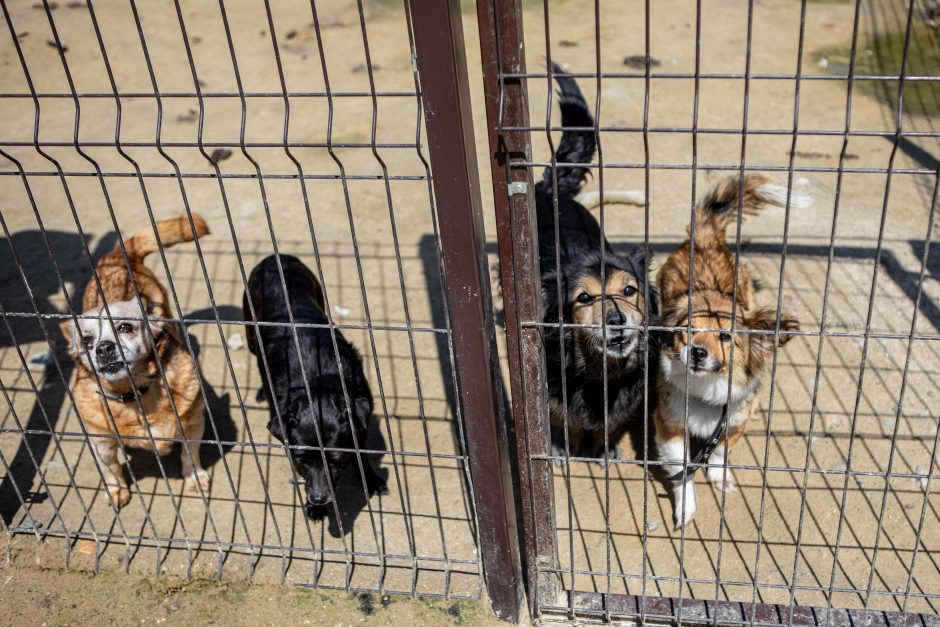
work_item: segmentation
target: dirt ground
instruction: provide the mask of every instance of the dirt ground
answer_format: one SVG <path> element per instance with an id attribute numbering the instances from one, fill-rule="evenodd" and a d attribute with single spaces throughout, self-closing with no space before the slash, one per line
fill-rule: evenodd
<path id="1" fill-rule="evenodd" d="M 303 584 L 478 599 L 482 588 L 461 432 L 452 404 L 452 376 L 426 171 L 414 146 L 419 112 L 403 10 L 397 2 L 363 0 L 377 98 L 374 112 L 356 3 L 339 0 L 316 2 L 334 107 L 330 109 L 308 2 L 272 2 L 277 60 L 263 3 L 225 2 L 238 70 L 235 74 L 219 6 L 186 4 L 182 16 L 204 99 L 198 102 L 174 4 L 160 0 L 136 6 L 155 79 L 164 98 L 157 104 L 130 4 L 94 2 L 108 64 L 84 6 L 60 2 L 52 13 L 69 69 L 65 74 L 45 12 L 24 1 L 8 8 L 39 102 L 44 156 L 32 146 L 36 110 L 30 98 L 2 98 L 0 121 L 0 214 L 12 246 L 0 245 L 0 295 L 5 313 L 61 313 L 67 308 L 57 271 L 73 295 L 90 275 L 87 260 L 113 247 L 115 222 L 126 235 L 188 207 L 204 216 L 214 231 L 199 244 L 176 247 L 150 263 L 172 285 L 174 303 L 199 351 L 216 443 L 202 447 L 213 481 L 208 501 L 181 492 L 178 461 L 167 457 L 163 470 L 148 453 L 133 453 L 134 499 L 117 517 L 109 507 L 65 386 L 71 374 L 53 323 L 46 325 L 60 362 L 24 370 L 22 360 L 43 359 L 50 348 L 42 327 L 29 318 L 8 316 L 0 334 L 0 372 L 5 398 L 0 420 L 4 516 L 16 542 L 40 536 L 39 566 L 167 576 Z M 852 95 L 850 137 L 839 192 L 837 172 L 846 116 L 846 82 L 830 80 L 827 56 L 850 45 L 854 3 L 807 3 L 804 51 L 799 57 L 800 1 L 764 0 L 754 3 L 751 75 L 793 75 L 802 60 L 798 116 L 794 115 L 796 80 L 754 77 L 748 84 L 746 163 L 775 170 L 794 162 L 796 179 L 817 200 L 810 210 L 771 210 L 744 223 L 742 257 L 760 283 L 762 304 L 781 304 L 810 332 L 820 331 L 834 211 L 838 204 L 825 327 L 835 337 L 799 336 L 779 353 L 774 384 L 763 386 L 761 415 L 731 458 L 739 491 L 725 497 L 700 484 L 698 514 L 684 535 L 673 530 L 666 490 L 638 466 L 577 464 L 555 476 L 559 560 L 568 589 L 752 600 L 770 603 L 800 603 L 940 613 L 940 500 L 936 495 L 940 259 L 935 249 L 919 282 L 939 153 L 935 117 L 903 113 L 895 151 L 896 111 L 865 88 Z M 325 283 L 336 322 L 373 327 L 343 332 L 363 352 L 382 428 L 380 442 L 392 494 L 366 503 L 353 477 L 343 485 L 340 518 L 313 524 L 303 518 L 284 452 L 266 432 L 267 409 L 254 399 L 260 380 L 239 324 L 244 274 L 276 246 L 315 266 L 305 192 Z M 695 80 L 671 76 L 695 71 L 695 2 L 662 0 L 651 17 L 650 164 L 696 167 L 696 191 L 742 161 L 741 129 L 745 99 L 745 81 L 725 76 L 745 71 L 747 2 L 702 1 L 701 78 L 696 118 Z M 605 190 L 644 187 L 644 147 L 643 124 L 643 78 L 623 60 L 644 52 L 644 2 L 604 2 L 600 22 L 601 70 L 632 75 L 602 79 L 599 102 Z M 691 170 L 657 166 L 649 170 L 649 241 L 662 260 L 683 237 L 694 188 Z M 596 71 L 592 4 L 566 0 L 549 3 L 551 57 L 577 73 Z M 474 15 L 464 17 L 482 183 L 487 190 L 485 129 Z M 862 0 L 860 45 L 905 23 L 904 2 Z M 643 210 L 612 205 L 604 210 L 607 235 L 619 247 L 644 241 Z M 547 54 L 542 3 L 526 3 L 526 40 L 530 71 L 542 72 Z M 0 42 L 0 94 L 30 94 L 12 38 Z M 529 80 L 532 124 L 546 126 L 546 81 Z M 277 59 L 291 96 L 288 137 L 305 179 L 280 146 L 286 130 Z M 489 191 L 483 193 L 489 251 L 495 263 L 495 236 Z M 126 157 L 115 149 L 116 108 L 107 68 L 122 94 L 118 135 Z M 546 133 L 534 132 L 534 159 L 548 159 Z M 45 570 L 33 589 L 57 589 L 59 575 Z M 597 81 L 580 79 L 588 102 L 596 103 Z M 642 448 L 626 441 L 624 460 L 642 459 Z M 33 201 L 58 265 L 50 262 Z M 880 230 L 882 250 L 868 314 Z M 68 82 L 82 94 L 78 118 Z M 219 152 L 220 180 L 206 155 Z M 24 289 L 15 258 L 21 261 L 31 292 Z M 236 75 L 247 94 L 242 114 Z M 13 158 L 28 172 L 28 193 Z M 166 155 L 147 145 L 158 135 Z M 76 127 L 85 155 L 72 147 Z"/>
<path id="2" fill-rule="evenodd" d="M 0 565 L 0 625 L 74 625 L 92 622 L 119 625 L 213 625 L 258 624 L 351 626 L 356 625 L 415 625 L 422 626 L 455 625 L 480 626 L 501 624 L 490 615 L 481 602 L 459 601 L 425 597 L 410 599 L 392 595 L 334 592 L 270 584 L 249 584 L 246 580 L 184 579 L 176 577 L 128 577 L 107 570 L 97 573 L 40 568 L 31 562 L 34 550 L 26 549 L 17 555 L 13 563 Z"/>

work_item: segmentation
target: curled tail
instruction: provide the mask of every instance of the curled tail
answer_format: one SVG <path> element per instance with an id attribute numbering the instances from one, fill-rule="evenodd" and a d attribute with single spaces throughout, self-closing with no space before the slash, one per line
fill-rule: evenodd
<path id="1" fill-rule="evenodd" d="M 132 236 L 123 242 L 129 258 L 142 259 L 152 253 L 157 251 L 160 247 L 167 248 L 179 243 L 192 241 L 209 233 L 208 225 L 199 215 L 192 213 L 192 226 L 186 214 L 181 214 L 175 217 L 162 220 L 156 223 L 157 232 L 159 240 L 155 237 L 152 229 L 146 229 Z"/>
<path id="2" fill-rule="evenodd" d="M 742 181 L 739 175 L 735 174 L 724 178 L 711 188 L 705 196 L 700 200 L 695 209 L 695 241 L 697 245 L 705 245 L 717 238 L 724 241 L 726 227 L 736 219 L 739 205 L 745 215 L 755 215 L 766 205 L 786 206 L 789 195 L 789 205 L 794 208 L 804 208 L 812 205 L 812 197 L 808 194 L 794 190 L 790 190 L 785 186 L 775 183 L 768 177 L 757 174 L 747 174 Z"/>
<path id="3" fill-rule="evenodd" d="M 555 163 L 588 163 L 592 160 L 596 147 L 594 121 L 582 94 L 575 80 L 571 77 L 557 76 L 564 71 L 559 65 L 552 63 L 552 70 L 559 88 L 558 99 L 563 127 L 581 127 L 585 130 L 565 130 L 555 152 Z M 587 168 L 568 165 L 557 166 L 557 194 L 559 198 L 574 197 L 579 192 L 587 173 Z M 536 192 L 551 194 L 553 190 L 552 167 L 547 167 L 543 175 L 543 179 L 536 186 Z"/>

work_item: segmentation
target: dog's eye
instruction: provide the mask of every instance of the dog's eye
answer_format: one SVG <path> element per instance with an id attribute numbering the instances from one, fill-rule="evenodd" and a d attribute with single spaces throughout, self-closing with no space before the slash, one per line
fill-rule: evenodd
<path id="1" fill-rule="evenodd" d="M 577 302 L 584 304 L 592 302 L 592 297 L 586 292 L 581 292 L 577 297 Z"/>
<path id="2" fill-rule="evenodd" d="M 126 334 L 133 332 L 133 328 L 131 324 L 126 322 L 119 324 L 117 328 L 118 332 Z"/>
<path id="3" fill-rule="evenodd" d="M 91 336 L 83 336 L 82 339 L 82 346 L 86 349 L 91 349 L 94 344 L 94 338 Z"/>
<path id="4" fill-rule="evenodd" d="M 719 336 L 720 340 L 725 343 L 730 342 L 732 338 L 731 334 L 726 332 L 722 332 Z"/>
<path id="5" fill-rule="evenodd" d="M 629 285 L 625 287 L 623 292 L 625 296 L 630 297 L 634 296 L 638 291 L 638 290 L 635 286 Z"/>

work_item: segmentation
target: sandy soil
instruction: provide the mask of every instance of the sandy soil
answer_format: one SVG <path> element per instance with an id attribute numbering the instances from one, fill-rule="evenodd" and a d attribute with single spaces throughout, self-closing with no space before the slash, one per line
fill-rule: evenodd
<path id="1" fill-rule="evenodd" d="M 185 579 L 176 577 L 136 578 L 108 571 L 97 573 L 38 568 L 33 562 L 35 546 L 18 550 L 12 563 L 0 565 L 0 625 L 74 625 L 92 622 L 120 625 L 212 625 L 259 624 L 351 626 L 356 625 L 460 625 L 479 626 L 499 624 L 480 602 L 456 601 L 425 597 L 410 599 L 392 595 L 356 594 L 263 584 L 250 585 L 245 580 Z"/>
<path id="2" fill-rule="evenodd" d="M 375 110 L 378 159 L 370 147 L 373 107 L 355 2 L 317 2 L 334 104 L 331 124 L 309 2 L 276 2 L 273 16 L 285 81 L 292 95 L 287 135 L 306 177 L 303 187 L 283 148 L 285 113 L 280 87 L 267 17 L 259 3 L 225 4 L 246 102 L 243 130 L 239 98 L 218 96 L 238 89 L 218 5 L 186 5 L 183 18 L 205 99 L 203 125 L 194 86 L 172 2 L 139 4 L 141 26 L 162 98 L 122 97 L 120 138 L 129 159 L 115 150 L 115 99 L 81 97 L 79 133 L 87 158 L 73 148 L 76 108 L 71 98 L 42 97 L 39 133 L 47 159 L 30 145 L 36 111 L 29 98 L 0 99 L 2 149 L 30 172 L 27 182 L 69 295 L 89 277 L 86 255 L 110 249 L 116 223 L 125 234 L 189 207 L 206 217 L 214 233 L 200 243 L 201 263 L 192 246 L 176 247 L 151 263 L 173 287 L 176 313 L 195 321 L 188 329 L 199 351 L 219 443 L 202 448 L 214 482 L 208 502 L 182 493 L 175 458 L 160 466 L 146 452 L 133 454 L 134 499 L 117 517 L 99 491 L 99 478 L 65 391 L 69 364 L 26 371 L 5 327 L 0 333 L 0 374 L 7 399 L 0 420 L 1 475 L 27 476 L 19 495 L 7 488 L 11 529 L 42 535 L 41 566 L 157 574 L 340 586 L 477 598 L 482 588 L 458 421 L 450 403 L 451 378 L 444 317 L 426 172 L 414 147 L 418 110 L 403 12 L 396 2 L 364 1 L 375 88 L 382 93 Z M 701 485 L 699 513 L 684 537 L 670 528 L 671 510 L 663 488 L 636 465 L 572 465 L 570 485 L 556 473 L 558 549 L 566 587 L 605 591 L 607 577 L 572 572 L 611 573 L 610 588 L 622 592 L 752 600 L 787 603 L 794 582 L 798 604 L 826 605 L 825 588 L 871 590 L 870 607 L 940 612 L 939 498 L 924 496 L 925 475 L 936 472 L 939 267 L 933 254 L 915 306 L 938 151 L 936 136 L 902 137 L 887 196 L 885 174 L 860 171 L 888 167 L 897 120 L 893 109 L 858 89 L 852 99 L 852 129 L 877 133 L 850 138 L 841 190 L 826 329 L 856 336 L 794 339 L 779 356 L 775 384 L 764 387 L 761 418 L 731 457 L 740 491 L 724 498 Z M 338 322 L 378 327 L 345 333 L 363 352 L 377 402 L 391 495 L 365 503 L 353 477 L 344 486 L 341 519 L 311 524 L 302 518 L 284 451 L 270 444 L 266 408 L 254 400 L 259 378 L 239 324 L 243 273 L 277 246 L 316 265 L 304 198 L 306 190 L 328 295 Z M 852 4 L 809 3 L 802 70 L 820 78 L 801 81 L 799 117 L 794 119 L 794 80 L 752 79 L 748 105 L 747 164 L 772 169 L 794 163 L 817 202 L 809 211 L 771 211 L 744 224 L 744 258 L 761 283 L 763 304 L 782 303 L 810 331 L 819 331 L 837 180 L 838 160 L 845 123 L 846 84 L 827 79 L 816 52 L 848 45 Z M 693 79 L 653 78 L 650 97 L 650 163 L 697 166 L 696 191 L 720 173 L 703 166 L 736 167 L 741 161 L 740 137 L 710 130 L 742 128 L 744 81 L 724 78 L 701 79 L 695 139 Z M 0 212 L 35 298 L 25 291 L 9 246 L 0 245 L 0 296 L 6 312 L 61 313 L 67 304 L 16 164 L 0 159 Z M 793 74 L 797 65 L 800 3 L 793 0 L 755 2 L 752 74 Z M 100 2 L 94 5 L 114 80 L 123 94 L 153 93 L 132 11 L 124 4 Z M 87 9 L 60 2 L 53 15 L 76 91 L 108 95 L 112 90 Z M 650 172 L 649 240 L 661 259 L 681 240 L 693 194 L 690 170 L 653 167 Z M 746 2 L 703 2 L 701 71 L 720 75 L 744 71 Z M 38 93 L 70 93 L 45 13 L 24 2 L 10 7 L 12 23 Z M 656 74 L 694 71 L 694 2 L 656 2 L 650 31 Z M 582 2 L 551 3 L 551 56 L 575 72 L 595 72 L 594 19 Z M 634 72 L 622 59 L 643 52 L 643 3 L 603 2 L 599 41 L 604 72 Z M 612 129 L 602 133 L 604 188 L 642 188 L 644 180 L 643 134 Z M 637 129 L 643 121 L 643 78 L 605 78 L 600 85 L 601 126 Z M 644 240 L 643 211 L 633 207 L 606 208 L 608 238 L 625 246 Z M 864 1 L 861 39 L 904 23 L 900 3 Z M 542 72 L 547 49 L 541 3 L 525 5 L 529 69 Z M 0 43 L 0 93 L 30 93 L 10 37 Z M 27 361 L 50 350 L 42 329 L 29 318 L 9 317 L 12 332 Z M 475 18 L 465 19 L 477 137 L 484 138 Z M 870 340 L 859 378 L 882 206 L 888 206 L 869 330 L 884 336 Z M 530 80 L 533 125 L 545 124 L 545 80 Z M 221 183 L 196 145 L 200 134 L 207 153 L 228 148 Z M 903 115 L 904 131 L 937 132 L 932 117 Z M 837 591 L 830 599 L 837 606 L 863 606 L 864 595 Z M 483 193 L 491 257 L 496 246 L 488 193 Z M 534 159 L 547 159 L 546 133 L 535 132 Z M 52 423 L 56 439 L 34 433 L 23 448 L 22 429 L 47 430 Z M 159 118 L 166 158 L 152 147 Z M 595 102 L 598 84 L 581 79 L 588 102 Z M 642 459 L 642 450 L 625 443 L 625 460 Z M 328 135 L 338 147 L 335 161 L 323 147 Z M 827 132 L 790 137 L 792 127 Z M 487 147 L 479 142 L 484 187 Z M 263 190 L 249 157 L 262 169 Z M 785 226 L 788 256 L 780 262 Z"/>

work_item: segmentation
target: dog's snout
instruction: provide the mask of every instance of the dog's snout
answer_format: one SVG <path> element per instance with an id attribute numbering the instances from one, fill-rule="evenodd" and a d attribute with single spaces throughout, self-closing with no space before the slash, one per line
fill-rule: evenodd
<path id="1" fill-rule="evenodd" d="M 310 487 L 308 494 L 308 500 L 314 505 L 323 505 L 327 504 L 331 501 L 331 497 L 329 487 L 326 485 L 315 485 Z"/>
<path id="2" fill-rule="evenodd" d="M 704 361 L 708 356 L 708 351 L 704 348 L 699 346 L 691 345 L 690 348 L 690 354 L 693 362 L 698 363 Z"/>
<path id="3" fill-rule="evenodd" d="M 626 316 L 622 312 L 615 310 L 608 312 L 606 316 L 606 325 L 623 326 L 626 322 Z"/>
<path id="4" fill-rule="evenodd" d="M 117 355 L 117 347 L 116 343 L 109 341 L 102 341 L 96 346 L 95 352 L 98 358 L 104 361 L 111 361 L 115 359 Z"/>

